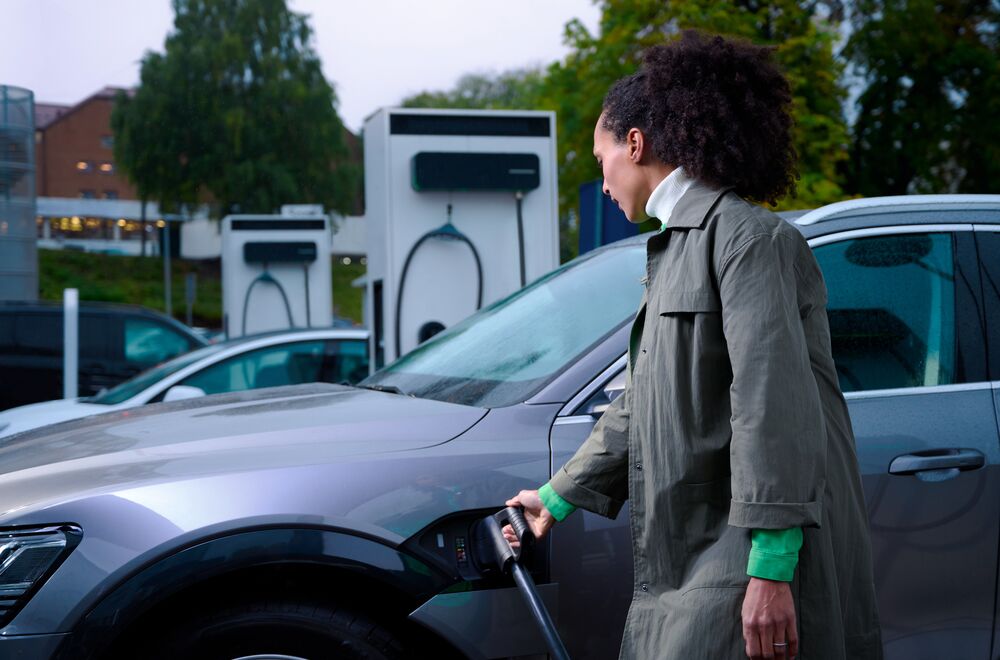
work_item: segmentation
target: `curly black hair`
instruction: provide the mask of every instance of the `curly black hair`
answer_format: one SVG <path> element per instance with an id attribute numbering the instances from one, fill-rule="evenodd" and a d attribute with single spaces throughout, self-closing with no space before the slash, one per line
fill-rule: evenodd
<path id="1" fill-rule="evenodd" d="M 789 83 L 771 56 L 773 48 L 688 30 L 676 41 L 647 49 L 640 71 L 615 82 L 604 99 L 602 126 L 623 142 L 630 128 L 639 128 L 650 142 L 655 155 L 666 164 L 683 167 L 688 175 L 715 187 L 733 186 L 738 194 L 749 200 L 774 204 L 787 193 L 794 193 L 797 175 L 795 150 L 792 141 L 791 93 Z"/>

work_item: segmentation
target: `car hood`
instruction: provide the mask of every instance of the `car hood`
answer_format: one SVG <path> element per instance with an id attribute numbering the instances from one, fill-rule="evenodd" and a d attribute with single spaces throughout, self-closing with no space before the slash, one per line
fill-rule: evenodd
<path id="1" fill-rule="evenodd" d="M 121 410 L 58 424 L 16 435 L 0 447 L 0 520 L 19 511 L 92 493 L 169 480 L 298 465 L 315 465 L 368 454 L 405 452 L 447 442 L 468 429 L 488 412 L 483 409 L 344 386 L 312 384 L 219 395 Z"/>
<path id="2" fill-rule="evenodd" d="M 112 409 L 105 405 L 88 403 L 78 399 L 62 399 L 26 405 L 0 412 L 0 439 L 11 435 L 46 425 L 109 411 Z"/>

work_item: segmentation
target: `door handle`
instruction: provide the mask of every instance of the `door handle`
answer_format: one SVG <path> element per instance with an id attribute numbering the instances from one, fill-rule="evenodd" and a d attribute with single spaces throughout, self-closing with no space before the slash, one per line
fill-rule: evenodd
<path id="1" fill-rule="evenodd" d="M 980 452 L 973 449 L 955 449 L 949 448 L 920 451 L 894 458 L 889 467 L 889 473 L 896 475 L 908 475 L 931 470 L 957 469 L 963 471 L 978 469 L 985 465 L 985 456 Z"/>

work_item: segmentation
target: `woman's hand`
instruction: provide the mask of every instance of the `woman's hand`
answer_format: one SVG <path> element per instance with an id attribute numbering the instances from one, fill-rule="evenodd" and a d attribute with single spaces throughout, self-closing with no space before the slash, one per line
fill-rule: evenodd
<path id="1" fill-rule="evenodd" d="M 536 539 L 542 539 L 555 523 L 554 517 L 542 503 L 537 490 L 522 490 L 517 495 L 506 502 L 506 506 L 518 506 L 523 507 L 524 517 Z M 502 531 L 505 537 L 513 549 L 519 547 L 519 543 L 510 525 L 505 525 Z"/>
<path id="2" fill-rule="evenodd" d="M 773 658 L 782 660 L 794 658 L 798 652 L 796 613 L 789 583 L 751 577 L 742 608 L 742 624 L 747 656 L 755 660 L 762 658 Z"/>

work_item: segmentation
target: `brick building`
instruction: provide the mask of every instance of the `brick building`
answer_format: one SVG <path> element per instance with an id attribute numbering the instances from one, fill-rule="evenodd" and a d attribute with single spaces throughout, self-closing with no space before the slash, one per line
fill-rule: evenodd
<path id="1" fill-rule="evenodd" d="M 75 105 L 35 103 L 37 230 L 40 248 L 70 248 L 131 254 L 146 253 L 146 243 L 157 243 L 166 222 L 180 217 L 161 214 L 155 202 L 148 202 L 144 213 L 135 190 L 114 162 L 111 116 L 118 93 L 132 91 L 106 87 Z M 186 222 L 184 231 L 174 228 L 173 249 L 196 258 L 218 257 L 220 249 L 218 223 L 208 221 L 209 205 L 203 204 L 193 211 L 194 222 Z M 363 239 L 358 218 L 343 219 L 339 224 L 352 227 L 338 239 L 342 253 L 351 254 L 363 252 Z M 360 166 L 363 158 L 360 138 L 344 128 L 344 136 L 352 162 Z M 359 185 L 355 197 L 354 211 L 359 217 L 363 212 L 363 188 Z"/>
<path id="2" fill-rule="evenodd" d="M 115 99 L 119 89 L 107 87 L 73 106 L 36 103 L 36 194 L 41 197 L 100 199 L 136 199 L 135 190 L 118 171 L 112 155 L 113 139 L 110 122 Z"/>

